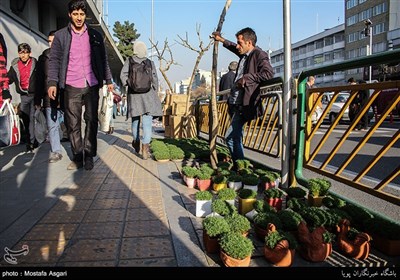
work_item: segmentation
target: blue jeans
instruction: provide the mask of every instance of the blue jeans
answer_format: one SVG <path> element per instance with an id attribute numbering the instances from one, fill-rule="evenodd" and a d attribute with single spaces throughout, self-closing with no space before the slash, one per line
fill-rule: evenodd
<path id="1" fill-rule="evenodd" d="M 48 134 L 50 142 L 51 150 L 53 153 L 57 153 L 61 154 L 62 152 L 60 141 L 60 127 L 59 120 L 62 116 L 62 115 L 61 111 L 57 110 L 57 117 L 55 121 L 52 120 L 51 116 L 51 112 L 52 108 L 48 107 L 46 108 L 45 108 L 48 131 Z"/>
<path id="2" fill-rule="evenodd" d="M 233 162 L 234 162 L 239 159 L 244 159 L 244 151 L 242 139 L 243 139 L 243 127 L 246 122 L 245 121 L 241 113 L 237 111 L 234 111 L 231 118 L 231 123 L 226 132 L 225 136 L 225 140 L 229 150 L 232 157 Z"/>
<path id="3" fill-rule="evenodd" d="M 144 144 L 149 144 L 151 140 L 152 132 L 152 121 L 153 117 L 150 115 L 143 115 L 141 116 L 132 117 L 132 130 L 133 140 L 137 141 L 142 140 L 140 141 Z M 142 124 L 143 134 L 141 138 L 140 136 L 140 117 L 142 118 Z"/>

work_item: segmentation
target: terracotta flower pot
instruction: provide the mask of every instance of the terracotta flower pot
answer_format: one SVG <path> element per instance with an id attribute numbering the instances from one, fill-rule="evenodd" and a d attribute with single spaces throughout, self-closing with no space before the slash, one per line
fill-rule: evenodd
<path id="1" fill-rule="evenodd" d="M 215 253 L 219 252 L 220 248 L 220 246 L 218 242 L 218 237 L 210 237 L 204 229 L 203 231 L 203 241 L 205 249 L 207 253 Z"/>
<path id="2" fill-rule="evenodd" d="M 282 208 L 282 203 L 283 199 L 281 198 L 264 198 L 264 202 L 265 200 L 269 205 L 273 207 L 277 210 L 280 211 Z"/>
<path id="3" fill-rule="evenodd" d="M 247 256 L 246 258 L 241 260 L 237 259 L 235 259 L 226 254 L 223 250 L 220 250 L 220 257 L 222 261 L 226 267 L 248 267 L 250 264 L 251 259 L 251 255 Z"/>
<path id="4" fill-rule="evenodd" d="M 198 179 L 197 180 L 197 186 L 200 191 L 204 191 L 209 189 L 211 185 L 211 179 L 202 180 Z"/>
<path id="5" fill-rule="evenodd" d="M 275 247 L 274 249 L 270 249 L 269 247 L 265 246 L 264 247 L 264 255 L 267 261 L 271 262 L 274 265 L 278 267 L 290 267 L 293 262 L 295 254 L 295 250 L 293 249 L 287 249 L 283 251 Z M 286 242 L 288 241 L 284 240 L 282 240 Z"/>

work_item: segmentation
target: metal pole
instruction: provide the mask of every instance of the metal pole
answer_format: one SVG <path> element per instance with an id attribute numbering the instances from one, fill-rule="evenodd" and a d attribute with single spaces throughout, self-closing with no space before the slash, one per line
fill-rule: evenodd
<path id="1" fill-rule="evenodd" d="M 372 55 L 372 25 L 369 25 L 369 55 Z M 369 68 L 369 83 L 373 82 L 372 81 L 372 65 L 370 65 Z"/>
<path id="2" fill-rule="evenodd" d="M 291 55 L 291 27 L 290 0 L 283 0 L 284 38 L 284 76 L 283 87 L 282 110 L 282 138 L 282 152 L 281 159 L 282 157 L 281 167 L 282 171 L 281 175 L 282 185 L 283 188 L 288 188 L 289 184 L 288 180 L 289 174 L 290 152 L 290 138 L 289 123 L 291 119 L 290 116 L 290 107 L 291 85 L 292 80 Z"/>
<path id="3" fill-rule="evenodd" d="M 153 49 L 154 37 L 153 39 L 154 33 L 154 27 L 153 23 L 154 17 L 154 0 L 152 0 L 151 3 L 151 50 L 150 55 L 152 61 L 153 59 Z"/>

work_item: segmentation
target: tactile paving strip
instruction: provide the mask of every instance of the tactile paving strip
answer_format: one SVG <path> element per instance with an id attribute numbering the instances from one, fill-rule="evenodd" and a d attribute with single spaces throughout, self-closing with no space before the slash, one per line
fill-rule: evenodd
<path id="1" fill-rule="evenodd" d="M 45 240 L 49 241 L 51 240 L 58 241 L 62 239 L 71 239 L 72 234 L 74 233 L 78 226 L 78 224 L 37 224 L 24 236 L 23 240 Z"/>
<path id="2" fill-rule="evenodd" d="M 166 219 L 164 211 L 162 207 L 155 207 L 151 209 L 150 209 L 146 207 L 141 207 L 143 208 L 128 208 L 127 212 L 126 221 L 148 220 L 164 220 Z"/>
<path id="3" fill-rule="evenodd" d="M 133 259 L 137 258 L 142 259 L 146 258 L 169 257 L 174 257 L 174 252 L 170 236 L 165 236 L 161 237 L 152 237 L 130 238 L 124 238 L 122 241 L 121 251 L 120 255 L 120 259 Z"/>
<path id="4" fill-rule="evenodd" d="M 124 235 L 122 236 L 127 237 L 151 236 L 169 235 L 170 233 L 169 229 L 163 222 L 156 220 L 154 221 L 141 221 L 127 222 L 125 226 Z"/>
<path id="5" fill-rule="evenodd" d="M 120 240 L 118 239 L 110 239 L 90 240 L 82 239 L 70 244 L 70 245 L 65 251 L 62 257 L 61 262 L 66 262 L 70 261 L 74 262 L 81 261 L 87 261 L 110 260 L 115 260 L 117 257 L 117 253 Z"/>
<path id="6" fill-rule="evenodd" d="M 96 198 L 99 199 L 128 199 L 130 193 L 128 189 L 124 189 L 126 190 L 117 190 L 103 191 L 99 191 Z"/>
<path id="7" fill-rule="evenodd" d="M 115 267 L 116 265 L 116 260 L 112 261 L 104 261 L 86 262 L 83 261 L 79 262 L 61 262 L 57 264 L 57 267 L 99 267 Z"/>
<path id="8" fill-rule="evenodd" d="M 86 211 L 72 211 L 68 212 L 60 211 L 50 211 L 47 215 L 38 222 L 41 223 L 50 223 L 48 224 L 57 223 L 63 223 L 61 224 L 68 223 L 80 223 L 83 219 L 86 213 Z"/>
<path id="9" fill-rule="evenodd" d="M 91 209 L 113 209 L 126 208 L 128 204 L 128 199 L 126 198 L 124 199 L 98 199 L 94 200 L 90 208 Z"/>
<path id="10" fill-rule="evenodd" d="M 96 239 L 117 238 L 121 237 L 122 232 L 123 228 L 123 222 L 108 222 L 104 223 L 82 223 L 72 238 L 77 239 Z"/>
<path id="11" fill-rule="evenodd" d="M 175 259 L 176 258 L 152 258 L 150 259 L 142 259 L 126 260 L 122 260 L 120 261 L 118 266 L 123 267 L 177 267 L 177 263 Z"/>
<path id="12" fill-rule="evenodd" d="M 105 210 L 89 210 L 83 221 L 85 223 L 110 222 L 120 222 L 124 221 L 125 215 L 125 209 L 107 209 Z"/>
<path id="13" fill-rule="evenodd" d="M 59 198 L 60 200 L 52 209 L 52 211 L 68 211 L 66 212 L 81 210 L 88 210 L 93 201 L 92 200 L 78 199 L 74 196 L 68 195 L 64 195 Z"/>

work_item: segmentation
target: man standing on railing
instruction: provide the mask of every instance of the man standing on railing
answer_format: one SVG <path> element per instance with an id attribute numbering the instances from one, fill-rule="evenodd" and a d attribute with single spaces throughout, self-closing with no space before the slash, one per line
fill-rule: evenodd
<path id="1" fill-rule="evenodd" d="M 274 77 L 273 69 L 270 63 L 268 54 L 260 48 L 256 46 L 257 38 L 256 34 L 253 29 L 248 27 L 236 32 L 237 43 L 232 42 L 223 38 L 219 32 L 213 32 L 213 36 L 216 41 L 222 42 L 224 47 L 239 56 L 239 61 L 233 87 L 228 99 L 229 113 L 231 117 L 231 123 L 227 130 L 225 137 L 226 142 L 234 163 L 239 159 L 244 159 L 244 152 L 242 139 L 243 137 L 243 127 L 246 122 L 254 119 L 262 115 L 263 111 L 260 95 L 260 84 L 265 81 Z"/>

